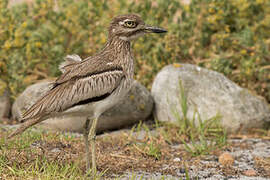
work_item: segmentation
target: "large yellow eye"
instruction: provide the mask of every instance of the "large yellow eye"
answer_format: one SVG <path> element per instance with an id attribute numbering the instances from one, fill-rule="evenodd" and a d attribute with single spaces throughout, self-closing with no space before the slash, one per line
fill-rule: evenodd
<path id="1" fill-rule="evenodd" d="M 125 21 L 124 24 L 125 27 L 131 28 L 135 28 L 137 25 L 135 21 L 128 20 L 130 21 Z"/>

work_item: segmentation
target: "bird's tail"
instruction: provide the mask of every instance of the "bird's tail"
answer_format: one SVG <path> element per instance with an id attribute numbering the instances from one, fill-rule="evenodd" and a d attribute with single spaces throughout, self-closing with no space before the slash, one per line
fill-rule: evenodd
<path id="1" fill-rule="evenodd" d="M 32 126 L 42 121 L 42 118 L 40 117 L 31 119 L 26 120 L 23 124 L 20 124 L 22 125 L 15 130 L 15 131 L 10 134 L 9 134 L 7 138 L 10 139 L 15 136 L 22 133 L 23 132 L 28 128 L 31 126 Z"/>

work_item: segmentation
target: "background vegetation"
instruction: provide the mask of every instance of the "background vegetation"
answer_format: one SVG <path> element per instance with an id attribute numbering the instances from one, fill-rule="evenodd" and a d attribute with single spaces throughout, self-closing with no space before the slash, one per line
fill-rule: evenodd
<path id="1" fill-rule="evenodd" d="M 270 39 L 270 0 L 191 0 L 191 4 L 182 4 L 177 0 L 166 1 L 160 0 L 154 2 L 150 0 L 139 1 L 135 0 L 130 1 L 120 0 L 109 1 L 103 0 L 93 0 L 89 1 L 79 0 L 37 0 L 32 3 L 18 5 L 9 7 L 8 0 L 0 0 L 0 92 L 8 86 L 13 99 L 27 86 L 38 80 L 59 75 L 58 65 L 67 54 L 78 54 L 83 57 L 91 56 L 102 47 L 106 40 L 107 33 L 106 29 L 112 17 L 116 15 L 130 12 L 140 14 L 147 23 L 167 28 L 169 32 L 163 37 L 153 35 L 142 38 L 133 44 L 135 57 L 137 62 L 136 78 L 149 88 L 156 73 L 165 65 L 175 62 L 186 62 L 196 64 L 221 72 L 238 84 L 262 95 L 270 102 L 270 55 L 269 51 Z"/>

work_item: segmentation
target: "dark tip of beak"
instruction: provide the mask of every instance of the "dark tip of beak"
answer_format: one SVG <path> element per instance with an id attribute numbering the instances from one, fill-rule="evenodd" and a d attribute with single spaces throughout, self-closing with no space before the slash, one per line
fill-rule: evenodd
<path id="1" fill-rule="evenodd" d="M 145 29 L 146 32 L 151 33 L 166 33 L 167 31 L 167 30 L 157 27 L 149 26 L 148 25 Z"/>

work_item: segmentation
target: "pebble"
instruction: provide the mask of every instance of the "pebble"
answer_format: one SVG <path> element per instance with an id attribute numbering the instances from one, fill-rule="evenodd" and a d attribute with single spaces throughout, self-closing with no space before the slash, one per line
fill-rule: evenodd
<path id="1" fill-rule="evenodd" d="M 233 157 L 230 153 L 226 152 L 224 152 L 224 153 L 220 155 L 218 159 L 219 163 L 223 165 L 224 166 L 232 166 L 234 162 L 234 158 Z"/>
<path id="2" fill-rule="evenodd" d="M 173 161 L 176 162 L 180 162 L 182 160 L 179 158 L 174 158 Z"/>
<path id="3" fill-rule="evenodd" d="M 53 153 L 57 153 L 61 152 L 61 150 L 57 148 L 54 148 L 50 151 Z"/>
<path id="4" fill-rule="evenodd" d="M 243 175 L 248 176 L 256 176 L 257 174 L 257 173 L 254 169 L 250 169 L 245 171 L 244 170 Z"/>

